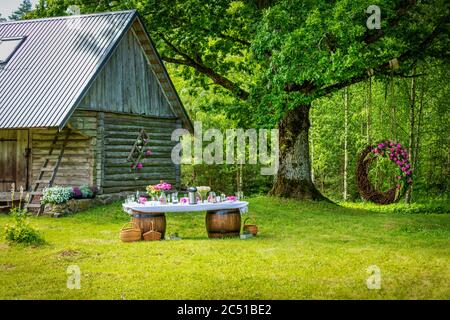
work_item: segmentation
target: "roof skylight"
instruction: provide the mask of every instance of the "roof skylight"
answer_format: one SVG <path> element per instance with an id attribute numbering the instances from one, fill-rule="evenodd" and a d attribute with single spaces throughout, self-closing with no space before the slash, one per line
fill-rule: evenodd
<path id="1" fill-rule="evenodd" d="M 18 48 L 24 39 L 24 37 L 16 37 L 14 38 L 0 38 L 0 64 L 6 63 L 11 58 L 14 53 Z"/>

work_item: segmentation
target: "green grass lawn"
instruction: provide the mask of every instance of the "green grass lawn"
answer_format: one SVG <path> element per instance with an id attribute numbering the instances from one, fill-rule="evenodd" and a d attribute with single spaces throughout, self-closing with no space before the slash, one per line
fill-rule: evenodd
<path id="1" fill-rule="evenodd" d="M 120 227 L 128 220 L 119 203 L 99 207 L 64 218 L 31 218 L 31 223 L 42 232 L 48 244 L 40 247 L 27 247 L 0 242 L 0 299 L 438 299 L 450 299 L 450 214 L 405 214 L 376 212 L 324 203 L 301 202 L 264 197 L 250 199 L 250 214 L 256 216 L 260 231 L 257 238 L 245 240 L 235 239 L 207 239 L 204 223 L 204 213 L 167 214 L 168 233 L 178 232 L 184 240 L 178 241 L 123 243 L 118 239 Z M 69 290 L 66 286 L 67 277 L 66 268 L 70 265 L 78 265 L 81 270 L 81 290 Z M 366 285 L 367 267 L 375 265 L 381 269 L 381 290 L 369 290 Z M 12 220 L 9 216 L 0 214 L 0 228 Z"/>

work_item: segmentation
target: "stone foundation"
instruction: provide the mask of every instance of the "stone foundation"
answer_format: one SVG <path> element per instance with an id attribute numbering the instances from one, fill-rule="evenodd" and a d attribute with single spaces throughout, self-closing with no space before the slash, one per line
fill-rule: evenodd
<path id="1" fill-rule="evenodd" d="M 113 202 L 125 199 L 129 195 L 135 193 L 131 192 L 124 192 L 120 193 L 116 193 L 97 195 L 94 199 L 71 199 L 65 203 L 56 205 L 49 204 L 45 205 L 44 214 L 49 215 L 53 217 L 59 217 L 67 215 L 76 213 L 81 211 L 86 210 L 96 205 L 102 205 L 109 204 Z"/>

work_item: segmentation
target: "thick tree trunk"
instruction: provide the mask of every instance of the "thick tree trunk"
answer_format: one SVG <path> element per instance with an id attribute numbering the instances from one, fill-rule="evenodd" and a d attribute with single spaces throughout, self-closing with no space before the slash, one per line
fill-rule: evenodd
<path id="1" fill-rule="evenodd" d="M 326 200 L 326 198 L 317 190 L 312 181 L 311 174 L 311 165 L 309 151 L 309 145 L 308 134 L 310 126 L 309 115 L 310 105 L 304 105 L 289 111 L 280 122 L 279 127 L 279 141 L 280 151 L 279 168 L 275 183 L 270 193 L 271 195 L 294 198 L 304 200 L 304 199 L 313 200 Z"/>

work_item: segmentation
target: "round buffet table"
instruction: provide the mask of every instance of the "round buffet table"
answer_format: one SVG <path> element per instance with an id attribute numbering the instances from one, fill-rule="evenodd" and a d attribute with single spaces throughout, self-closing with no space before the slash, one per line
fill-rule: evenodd
<path id="1" fill-rule="evenodd" d="M 241 214 L 247 212 L 248 208 L 248 202 L 242 201 L 225 201 L 218 203 L 201 203 L 193 205 L 185 204 L 169 204 L 163 205 L 156 202 L 148 202 L 144 204 L 133 202 L 123 204 L 123 208 L 131 217 L 133 222 L 141 229 L 142 233 L 152 230 L 161 232 L 163 240 L 166 230 L 166 222 L 165 213 L 178 212 L 191 212 L 206 211 L 206 216 L 205 223 L 209 238 L 239 237 L 241 225 Z"/>

